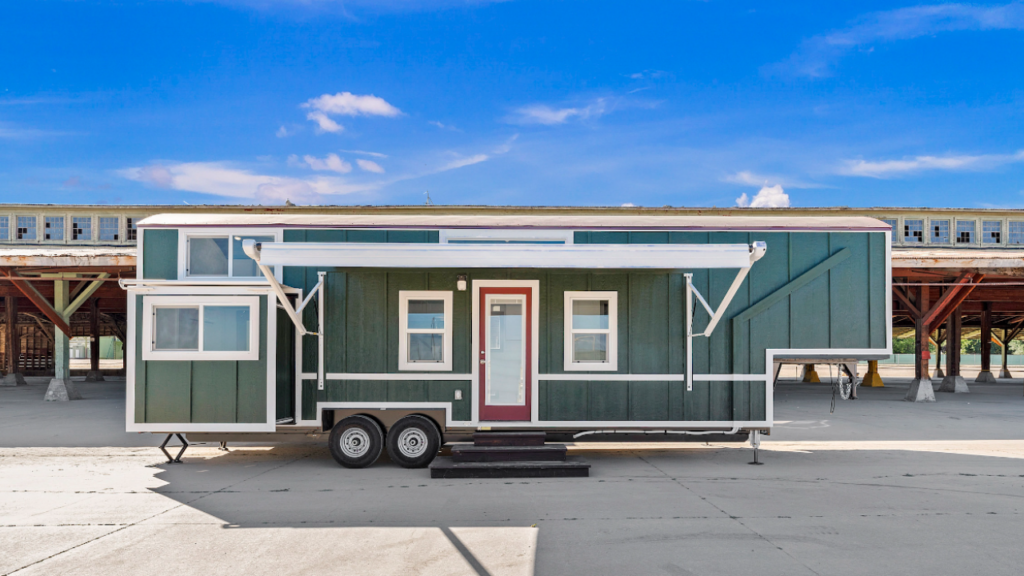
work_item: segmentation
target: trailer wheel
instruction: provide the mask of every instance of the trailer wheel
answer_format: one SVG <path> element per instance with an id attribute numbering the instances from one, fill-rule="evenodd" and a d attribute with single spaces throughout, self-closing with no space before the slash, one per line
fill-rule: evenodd
<path id="1" fill-rule="evenodd" d="M 332 457 L 341 465 L 348 468 L 362 468 L 371 465 L 379 458 L 384 446 L 384 434 L 377 422 L 367 416 L 359 415 L 353 415 L 344 419 L 333 427 L 329 439 L 329 446 Z"/>
<path id="2" fill-rule="evenodd" d="M 434 423 L 426 417 L 418 415 L 411 415 L 403 418 L 389 429 L 387 437 L 387 450 L 390 457 L 393 461 L 406 468 L 420 468 L 428 466 L 436 456 L 440 447 L 440 435 Z"/>

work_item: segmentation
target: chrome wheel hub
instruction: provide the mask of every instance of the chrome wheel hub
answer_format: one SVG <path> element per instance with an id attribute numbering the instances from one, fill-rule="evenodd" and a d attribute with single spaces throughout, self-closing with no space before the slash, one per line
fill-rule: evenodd
<path id="1" fill-rule="evenodd" d="M 369 435 L 365 430 L 356 427 L 352 427 L 343 432 L 340 439 L 340 446 L 343 453 L 346 457 L 357 459 L 367 454 L 370 448 L 370 439 Z"/>
<path id="2" fill-rule="evenodd" d="M 416 428 L 407 428 L 400 433 L 397 440 L 397 445 L 399 450 L 403 456 L 413 459 L 420 457 L 427 451 L 428 445 L 428 439 L 426 434 L 423 430 Z"/>

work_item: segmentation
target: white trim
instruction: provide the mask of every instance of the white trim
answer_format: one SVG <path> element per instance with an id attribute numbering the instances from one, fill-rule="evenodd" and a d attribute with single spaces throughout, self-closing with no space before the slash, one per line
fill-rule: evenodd
<path id="1" fill-rule="evenodd" d="M 618 331 L 617 322 L 618 310 L 617 303 L 618 291 L 565 291 L 564 296 L 564 306 L 563 310 L 564 324 L 563 367 L 565 371 L 618 371 L 617 362 L 618 356 L 617 341 Z M 573 317 L 572 304 L 573 300 L 593 300 L 602 301 L 607 300 L 609 305 L 608 314 L 608 329 L 573 329 L 572 324 Z M 578 362 L 573 359 L 573 333 L 602 334 L 607 334 L 606 353 L 606 362 Z"/>
<path id="2" fill-rule="evenodd" d="M 544 381 L 657 381 L 685 381 L 685 374 L 609 374 L 573 373 L 571 374 L 542 374 L 537 376 L 537 379 Z"/>
<path id="3" fill-rule="evenodd" d="M 230 360 L 232 361 L 258 360 L 260 336 L 259 331 L 260 319 L 259 296 L 178 296 L 144 295 L 143 300 L 143 327 L 142 360 L 147 361 L 174 360 L 201 361 Z M 204 351 L 204 327 L 205 309 L 209 306 L 247 306 L 249 310 L 249 333 L 248 350 L 240 351 Z M 197 308 L 199 312 L 198 317 L 198 350 L 158 350 L 154 348 L 155 308 Z"/>
<path id="4" fill-rule="evenodd" d="M 472 422 L 479 421 L 479 408 L 481 391 L 479 385 L 479 363 L 478 359 L 480 322 L 479 314 L 480 308 L 480 288 L 531 288 L 531 300 L 532 304 L 531 321 L 532 325 L 531 336 L 531 364 L 528 368 L 531 376 L 531 412 L 530 422 L 537 422 L 539 411 L 539 382 L 537 376 L 539 372 L 539 336 L 540 280 L 479 280 L 473 279 L 472 284 L 472 320 L 471 324 L 472 334 L 471 344 L 472 388 L 471 414 Z"/>
<path id="5" fill-rule="evenodd" d="M 497 266 L 504 269 L 524 268 L 611 269 L 712 269 L 750 267 L 755 249 L 748 244 L 575 244 L 571 245 L 541 244 L 412 244 L 390 243 L 282 243 L 261 243 L 259 261 L 267 265 L 313 267 L 395 268 L 493 268 Z"/>
<path id="6" fill-rule="evenodd" d="M 277 344 L 277 296 L 273 293 L 267 293 L 267 307 L 266 311 L 267 317 L 266 327 L 267 333 L 266 356 L 267 375 L 266 380 L 267 385 L 266 398 L 266 415 L 268 424 L 276 425 L 276 395 L 277 379 L 276 364 L 277 358 L 276 354 Z M 258 355 L 260 342 L 259 329 L 259 317 L 257 316 L 255 322 L 250 321 L 251 325 L 255 324 L 256 330 L 255 348 Z"/>
<path id="7" fill-rule="evenodd" d="M 453 315 L 453 291 L 437 291 L 423 290 L 419 291 L 401 290 L 399 294 L 399 324 L 398 369 L 404 371 L 452 371 Z M 409 329 L 408 324 L 408 305 L 410 300 L 443 300 L 443 329 Z M 442 362 L 438 363 L 424 362 L 412 362 L 408 360 L 408 343 L 409 335 L 415 333 L 442 334 Z"/>
<path id="8" fill-rule="evenodd" d="M 473 379 L 472 374 L 435 374 L 413 373 L 327 373 L 325 377 L 328 380 L 357 380 L 380 381 L 390 380 L 399 381 L 468 381 Z M 310 377 L 315 379 L 315 373 Z"/>
<path id="9" fill-rule="evenodd" d="M 521 303 L 524 308 L 528 308 L 529 300 L 525 294 L 487 294 L 483 307 L 485 311 L 483 324 L 487 339 L 484 357 L 487 369 L 484 378 L 484 396 L 490 397 L 490 392 L 493 380 L 491 367 L 493 366 L 491 355 L 492 350 L 505 348 L 505 341 L 500 330 L 495 334 L 490 330 L 494 323 L 492 319 L 495 308 L 505 304 L 517 305 Z M 490 404 L 488 406 L 503 407 L 526 407 L 526 400 L 527 392 L 524 381 L 530 372 L 530 367 L 526 365 L 527 350 L 526 345 L 528 318 L 524 312 L 520 317 L 519 324 L 523 338 L 519 347 L 520 366 L 519 383 L 519 393 L 516 401 Z M 498 347 L 492 346 L 497 339 Z"/>
<path id="10" fill-rule="evenodd" d="M 213 227 L 209 228 L 178 228 L 178 242 L 177 281 L 216 281 L 224 284 L 261 282 L 262 275 L 240 277 L 232 277 L 233 263 L 233 236 L 254 237 L 274 237 L 274 242 L 283 243 L 283 229 L 265 228 L 235 228 Z M 189 254 L 189 240 L 193 237 L 226 237 L 228 241 L 228 276 L 191 275 L 187 273 Z M 279 282 L 283 280 L 283 265 L 278 265 L 275 270 L 275 276 Z M 139 254 L 143 252 L 140 245 Z"/>
<path id="11" fill-rule="evenodd" d="M 566 245 L 574 244 L 574 231 L 570 230 L 544 229 L 493 229 L 439 229 L 439 244 L 445 244 L 462 241 L 489 241 L 493 242 L 508 241 L 519 243 L 535 242 L 540 243 L 556 243 Z"/>

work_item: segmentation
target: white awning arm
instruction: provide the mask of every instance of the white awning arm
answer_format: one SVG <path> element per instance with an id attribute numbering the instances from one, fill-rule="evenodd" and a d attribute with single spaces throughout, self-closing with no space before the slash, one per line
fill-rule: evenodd
<path id="1" fill-rule="evenodd" d="M 750 248 L 750 258 L 749 263 L 746 267 L 740 268 L 734 280 L 719 306 L 717 310 L 713 311 L 710 306 L 702 296 L 691 284 L 689 288 L 712 317 L 704 332 L 696 336 L 710 337 L 740 287 L 747 276 L 751 266 L 765 254 L 766 250 L 766 243 L 762 241 L 758 241 L 753 243 Z"/>
<path id="2" fill-rule="evenodd" d="M 319 333 L 307 330 L 304 326 L 300 314 L 313 297 L 321 291 L 325 276 L 321 274 L 318 282 L 297 309 L 293 307 L 281 284 L 277 280 L 273 272 L 267 266 L 260 262 L 260 251 L 259 246 L 253 239 L 244 239 L 243 244 L 244 253 L 256 262 L 262 274 L 267 280 L 278 297 L 279 303 L 288 315 L 298 330 L 301 336 L 310 335 L 319 335 Z"/>

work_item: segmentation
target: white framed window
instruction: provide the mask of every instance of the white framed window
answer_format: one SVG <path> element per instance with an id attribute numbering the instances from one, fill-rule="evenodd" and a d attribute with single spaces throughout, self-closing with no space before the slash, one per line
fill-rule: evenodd
<path id="1" fill-rule="evenodd" d="M 249 280 L 261 279 L 262 275 L 255 262 L 245 254 L 242 245 L 243 240 L 252 239 L 258 242 L 281 242 L 281 231 L 212 229 L 179 235 L 179 278 L 229 278 Z M 276 267 L 270 266 L 271 271 L 281 280 Z"/>
<path id="2" fill-rule="evenodd" d="M 882 218 L 881 221 L 891 226 L 891 243 L 893 244 L 897 243 L 899 239 L 898 234 L 898 219 L 894 218 Z"/>
<path id="3" fill-rule="evenodd" d="M 259 334 L 260 316 L 258 296 L 201 297 L 187 296 L 147 296 L 144 301 L 143 318 L 143 360 L 259 360 Z"/>
<path id="4" fill-rule="evenodd" d="M 439 243 L 444 244 L 553 244 L 570 245 L 574 243 L 574 234 L 573 230 L 517 229 L 442 229 L 439 233 Z"/>
<path id="5" fill-rule="evenodd" d="M 453 291 L 399 291 L 399 353 L 398 364 L 399 370 L 432 371 L 452 371 L 452 325 Z"/>
<path id="6" fill-rule="evenodd" d="M 564 370 L 569 371 L 617 371 L 617 291 L 566 291 L 564 295 Z"/>

